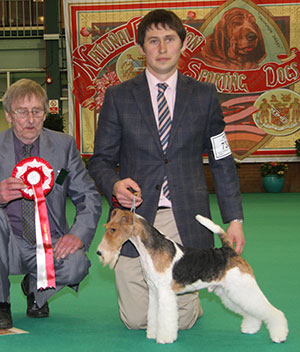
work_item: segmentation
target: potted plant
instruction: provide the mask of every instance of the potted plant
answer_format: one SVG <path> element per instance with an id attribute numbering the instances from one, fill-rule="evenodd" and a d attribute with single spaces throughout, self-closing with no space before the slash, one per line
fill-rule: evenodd
<path id="1" fill-rule="evenodd" d="M 276 193 L 281 192 L 282 189 L 284 185 L 284 178 L 285 174 L 288 169 L 288 165 L 286 163 L 280 162 L 266 162 L 261 165 L 260 170 L 261 174 L 263 178 L 263 183 L 264 187 L 267 192 Z"/>

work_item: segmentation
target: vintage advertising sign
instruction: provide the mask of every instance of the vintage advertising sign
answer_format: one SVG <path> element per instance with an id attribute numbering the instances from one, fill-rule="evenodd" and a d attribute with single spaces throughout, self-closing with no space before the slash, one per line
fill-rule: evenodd
<path id="1" fill-rule="evenodd" d="M 93 143 L 98 113 L 102 105 L 106 88 L 132 78 L 142 72 L 147 64 L 136 43 L 136 34 L 139 23 L 144 15 L 154 8 L 163 8 L 172 10 L 183 20 L 187 33 L 187 48 L 180 59 L 178 69 L 184 74 L 192 77 L 199 81 L 210 82 L 216 85 L 226 124 L 226 136 L 231 150 L 235 158 L 239 160 L 252 161 L 276 158 L 287 160 L 296 160 L 295 140 L 300 137 L 300 56 L 299 52 L 300 40 L 297 30 L 300 14 L 300 0 L 291 2 L 236 0 L 218 1 L 86 1 L 64 0 L 64 9 L 68 56 L 70 122 L 74 122 L 73 129 L 81 154 L 91 154 L 93 150 Z"/>

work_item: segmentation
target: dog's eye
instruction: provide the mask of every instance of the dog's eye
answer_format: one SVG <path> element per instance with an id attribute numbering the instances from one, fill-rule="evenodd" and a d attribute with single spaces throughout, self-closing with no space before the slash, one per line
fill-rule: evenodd
<path id="1" fill-rule="evenodd" d="M 116 232 L 115 231 L 114 227 L 113 229 L 112 227 L 109 232 L 112 233 Z"/>

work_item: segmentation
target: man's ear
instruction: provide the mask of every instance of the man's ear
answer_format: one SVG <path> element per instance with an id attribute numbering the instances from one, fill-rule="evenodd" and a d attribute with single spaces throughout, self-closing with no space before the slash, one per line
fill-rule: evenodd
<path id="1" fill-rule="evenodd" d="M 12 125 L 12 119 L 10 115 L 7 111 L 5 111 L 5 115 L 6 119 L 10 125 L 11 123 Z"/>
<path id="2" fill-rule="evenodd" d="M 139 46 L 139 50 L 142 55 L 146 56 L 146 52 L 145 54 L 143 47 L 141 45 L 137 45 Z"/>
<path id="3" fill-rule="evenodd" d="M 181 52 L 181 54 L 184 52 L 187 46 L 187 44 L 188 38 L 186 37 L 182 45 Z"/>

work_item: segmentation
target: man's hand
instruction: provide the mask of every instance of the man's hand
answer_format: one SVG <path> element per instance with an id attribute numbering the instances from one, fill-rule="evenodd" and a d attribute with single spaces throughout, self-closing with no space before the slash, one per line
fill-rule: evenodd
<path id="1" fill-rule="evenodd" d="M 72 234 L 66 234 L 59 238 L 59 239 L 55 245 L 54 250 L 57 260 L 64 259 L 70 254 L 74 254 L 77 250 L 83 248 L 83 244 L 81 240 L 76 236 Z"/>
<path id="2" fill-rule="evenodd" d="M 227 233 L 229 237 L 233 244 L 235 244 L 235 250 L 239 256 L 242 252 L 245 244 L 245 240 L 243 230 L 243 226 L 240 222 L 236 221 L 231 221 L 227 229 Z"/>
<path id="3" fill-rule="evenodd" d="M 5 179 L 0 182 L 0 203 L 2 203 L 3 204 L 22 197 L 21 189 L 25 189 L 26 187 L 21 179 L 19 179 L 14 177 L 10 177 L 6 179 Z"/>
<path id="4" fill-rule="evenodd" d="M 113 189 L 113 193 L 121 205 L 126 208 L 131 208 L 132 204 L 133 196 L 135 195 L 128 189 L 131 189 L 136 192 L 136 207 L 137 207 L 142 203 L 141 190 L 136 182 L 129 178 L 128 178 L 115 182 Z"/>

